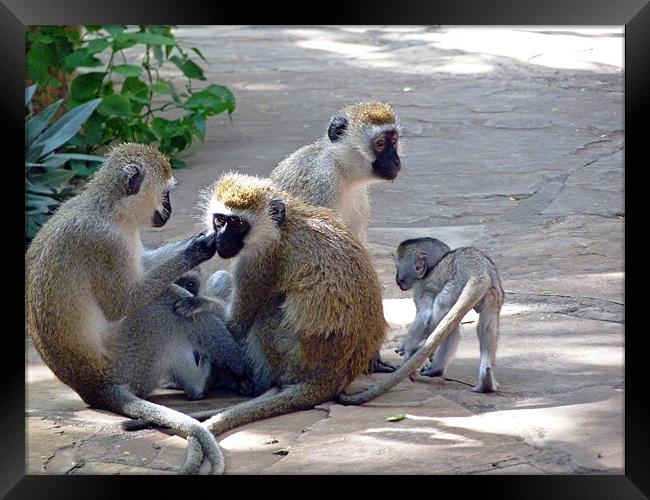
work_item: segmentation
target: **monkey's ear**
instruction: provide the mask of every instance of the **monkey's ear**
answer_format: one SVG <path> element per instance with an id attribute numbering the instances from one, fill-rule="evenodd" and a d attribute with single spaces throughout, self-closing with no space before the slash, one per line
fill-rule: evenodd
<path id="1" fill-rule="evenodd" d="M 328 129 L 328 136 L 331 141 L 334 142 L 342 138 L 343 135 L 348 126 L 348 122 L 346 118 L 342 117 L 334 117 L 331 122 Z"/>
<path id="2" fill-rule="evenodd" d="M 124 169 L 125 179 L 126 177 L 125 190 L 127 196 L 133 195 L 138 193 L 140 189 L 145 176 L 145 174 L 139 166 L 133 165 L 127 165 Z"/>
<path id="3" fill-rule="evenodd" d="M 416 273 L 416 277 L 419 279 L 423 277 L 427 270 L 427 257 L 425 251 L 419 250 L 416 255 L 415 262 Z"/>
<path id="4" fill-rule="evenodd" d="M 286 217 L 286 205 L 282 200 L 278 199 L 274 199 L 269 202 L 269 214 L 274 221 L 280 226 L 284 224 Z"/>

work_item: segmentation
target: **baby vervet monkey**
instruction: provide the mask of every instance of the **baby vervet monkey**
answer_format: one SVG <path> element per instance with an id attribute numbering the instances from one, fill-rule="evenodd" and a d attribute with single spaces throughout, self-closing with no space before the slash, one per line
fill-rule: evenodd
<path id="1" fill-rule="evenodd" d="M 498 337 L 499 317 L 504 298 L 504 292 L 495 265 L 489 257 L 475 247 L 463 247 L 453 250 L 441 241 L 431 238 L 420 238 L 402 242 L 395 253 L 395 260 L 397 269 L 396 282 L 403 291 L 413 288 L 416 307 L 416 319 L 410 326 L 402 351 L 406 361 L 399 369 L 377 385 L 364 392 L 353 395 L 339 395 L 339 401 L 343 404 L 362 404 L 382 394 L 408 376 L 412 377 L 415 370 L 428 358 L 432 359 L 431 364 L 422 371 L 423 376 L 442 376 L 453 358 L 460 339 L 460 324 L 464 316 L 473 308 L 479 313 L 477 328 L 480 347 L 480 364 L 478 385 L 471 390 L 478 392 L 493 392 L 497 390 L 494 368 Z"/>
<path id="2" fill-rule="evenodd" d="M 168 159 L 155 149 L 144 145 L 128 143 L 114 148 L 82 192 L 64 203 L 43 226 L 32 242 L 26 254 L 26 327 L 42 359 L 58 378 L 73 389 L 90 406 L 134 418 L 147 418 L 189 437 L 208 457 L 214 473 L 223 472 L 223 457 L 214 437 L 197 421 L 180 412 L 140 399 L 135 392 L 147 392 L 140 377 L 151 378 L 150 372 L 145 364 L 139 364 L 141 353 L 137 347 L 132 352 L 121 347 L 128 343 L 129 332 L 142 308 L 165 292 L 178 277 L 214 255 L 216 251 L 216 236 L 199 235 L 191 239 L 169 258 L 148 268 L 144 261 L 140 230 L 151 226 L 162 227 L 171 215 L 170 190 L 175 183 Z M 160 347 L 162 342 L 152 339 L 147 345 Z M 119 369 L 127 365 L 134 371 L 129 374 Z"/>

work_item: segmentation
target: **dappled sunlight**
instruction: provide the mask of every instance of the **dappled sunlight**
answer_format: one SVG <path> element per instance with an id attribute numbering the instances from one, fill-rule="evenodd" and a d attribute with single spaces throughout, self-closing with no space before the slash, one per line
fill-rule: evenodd
<path id="1" fill-rule="evenodd" d="M 460 447 L 479 446 L 482 444 L 480 440 L 473 439 L 468 436 L 433 427 L 386 427 L 372 428 L 361 431 L 361 434 L 371 435 L 376 434 L 378 438 L 386 438 L 391 434 L 398 439 L 406 437 L 414 437 L 419 441 L 426 439 L 433 440 L 447 441 L 455 447 Z M 406 414 L 407 420 L 425 420 L 434 421 L 433 417 L 425 417 Z M 422 445 L 427 443 L 423 440 Z"/>
<path id="2" fill-rule="evenodd" d="M 332 40 L 304 40 L 296 42 L 297 46 L 302 48 L 320 50 L 338 53 L 342 55 L 362 57 L 366 59 L 380 59 L 388 57 L 388 55 L 379 52 L 379 48 L 367 45 L 337 42 Z"/>
<path id="3" fill-rule="evenodd" d="M 615 27 L 598 29 L 589 37 L 574 36 L 589 30 L 584 28 L 567 27 L 565 31 L 528 31 L 524 27 L 510 28 L 478 28 L 445 27 L 424 33 L 412 33 L 386 34 L 386 39 L 396 41 L 412 40 L 429 42 L 436 48 L 447 50 L 459 50 L 513 58 L 523 62 L 552 68 L 612 72 L 623 68 L 624 48 L 622 35 L 624 27 Z M 615 38 L 621 43 L 611 43 Z M 541 30 L 542 26 L 535 29 Z"/>
<path id="4" fill-rule="evenodd" d="M 414 320 L 416 312 L 415 304 L 412 298 L 407 298 L 403 299 L 383 299 L 384 316 L 389 323 L 397 325 L 405 326 Z M 530 308 L 521 304 L 509 304 L 505 303 L 501 312 L 502 317 L 520 314 L 529 311 Z M 463 323 L 474 322 L 478 321 L 478 314 L 473 309 L 463 318 Z"/>
<path id="5" fill-rule="evenodd" d="M 264 433 L 256 432 L 253 430 L 246 429 L 237 431 L 224 438 L 219 441 L 222 447 L 231 451 L 250 451 L 254 449 L 268 449 L 268 444 L 264 444 L 269 438 L 268 432 Z"/>

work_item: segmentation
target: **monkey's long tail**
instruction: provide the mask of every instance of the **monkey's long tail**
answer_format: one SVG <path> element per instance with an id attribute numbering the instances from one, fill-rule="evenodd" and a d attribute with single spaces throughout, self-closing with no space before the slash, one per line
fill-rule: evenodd
<path id="1" fill-rule="evenodd" d="M 278 393 L 271 395 L 264 394 L 254 399 L 227 408 L 213 416 L 202 424 L 206 428 L 215 436 L 242 425 L 263 419 L 285 414 L 295 411 L 311 409 L 318 404 L 328 400 L 331 395 L 326 393 L 327 391 L 319 390 L 306 384 L 284 386 Z M 191 440 L 188 444 L 185 463 L 183 467 L 183 473 L 192 474 L 197 472 L 202 462 L 203 458 L 201 447 L 195 442 Z"/>
<path id="2" fill-rule="evenodd" d="M 410 358 L 394 373 L 366 391 L 352 395 L 340 394 L 337 401 L 344 405 L 359 405 L 367 402 L 381 395 L 396 385 L 416 370 L 426 360 L 433 355 L 438 347 L 448 336 L 477 302 L 484 292 L 478 285 L 477 281 L 470 279 L 463 288 L 457 300 L 417 352 Z"/>
<path id="3" fill-rule="evenodd" d="M 205 452 L 211 463 L 211 474 L 223 474 L 225 467 L 225 462 L 221 449 L 213 435 L 199 422 L 185 414 L 164 406 L 155 404 L 137 397 L 122 387 L 115 385 L 111 385 L 101 392 L 98 398 L 93 401 L 94 406 L 133 418 L 145 419 L 163 427 L 168 427 L 174 431 L 188 436 L 188 447 L 193 444 L 200 450 Z M 183 468 L 180 473 L 186 473 Z M 194 473 L 198 473 L 197 467 Z"/>

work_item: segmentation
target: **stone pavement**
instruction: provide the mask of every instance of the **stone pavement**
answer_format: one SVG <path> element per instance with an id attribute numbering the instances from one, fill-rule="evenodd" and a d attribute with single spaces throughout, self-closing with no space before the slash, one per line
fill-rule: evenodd
<path id="1" fill-rule="evenodd" d="M 179 27 L 176 34 L 188 45 L 198 46 L 209 61 L 208 81 L 227 85 L 238 99 L 232 122 L 222 115 L 209 120 L 207 139 L 188 158 L 191 168 L 174 172 L 179 182 L 173 195 L 174 216 L 162 230 L 151 230 L 142 236 L 150 246 L 189 236 L 197 230 L 196 193 L 228 169 L 266 176 L 283 157 L 325 132 L 330 115 L 344 104 L 377 97 L 392 103 L 404 125 L 403 171 L 394 183 L 379 184 L 372 189 L 373 214 L 369 234 L 370 251 L 384 287 L 385 309 L 392 331 L 383 351 L 386 359 L 400 361 L 393 349 L 400 343 L 415 312 L 410 296 L 396 288 L 390 252 L 405 238 L 426 235 L 442 239 L 451 246 L 476 245 L 490 254 L 499 268 L 506 294 L 496 372 L 501 391 L 490 395 L 471 393 L 478 372 L 478 343 L 474 332 L 476 315 L 465 317 L 461 346 L 446 378 L 407 380 L 382 397 L 359 408 L 328 403 L 313 409 L 246 425 L 221 436 L 229 474 L 367 473 L 372 474 L 562 474 L 623 473 L 624 334 L 623 28 L 565 28 L 324 27 Z M 26 339 L 27 387 L 27 473 L 106 474 L 174 473 L 182 462 L 186 441 L 153 429 L 125 434 L 118 425 L 124 418 L 86 408 L 77 395 L 54 378 Z M 151 400 L 185 410 L 229 405 L 245 399 L 223 390 L 202 401 L 189 403 L 173 391 L 159 390 Z M 217 257 L 202 266 L 204 274 L 229 265 Z M 362 376 L 351 389 L 366 387 L 385 375 Z M 406 414 L 402 421 L 388 422 L 387 416 Z"/>

